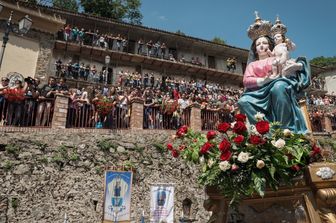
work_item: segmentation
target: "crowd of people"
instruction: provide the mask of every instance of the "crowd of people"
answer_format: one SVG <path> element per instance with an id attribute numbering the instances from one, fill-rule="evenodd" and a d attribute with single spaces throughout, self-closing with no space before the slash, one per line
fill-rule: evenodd
<path id="1" fill-rule="evenodd" d="M 94 122 L 97 128 L 101 127 L 108 128 L 116 128 L 129 126 L 130 109 L 130 103 L 133 98 L 142 98 L 144 102 L 144 128 L 153 129 L 163 128 L 164 129 L 175 129 L 184 124 L 188 124 L 190 117 L 189 111 L 189 106 L 194 103 L 200 104 L 202 109 L 209 111 L 228 114 L 225 118 L 232 117 L 236 109 L 236 103 L 243 89 L 226 88 L 217 84 L 209 84 L 204 81 L 198 81 L 181 79 L 179 80 L 169 76 L 165 76 L 155 77 L 153 73 L 147 73 L 142 76 L 139 73 L 120 70 L 117 75 L 117 82 L 115 86 L 111 87 L 106 86 L 86 89 L 74 89 L 70 95 L 73 111 L 71 114 L 74 114 L 76 108 L 89 109 L 83 113 L 88 114 L 95 113 Z M 203 122 L 204 129 L 210 124 L 206 122 L 214 122 L 223 116 L 218 117 L 212 116 Z M 99 107 L 109 108 L 109 112 L 100 112 L 100 110 L 105 110 Z M 88 115 L 82 123 L 90 123 L 88 119 L 90 115 Z M 88 124 L 92 127 L 94 123 Z M 76 125 L 76 121 L 71 125 Z"/>
<path id="2" fill-rule="evenodd" d="M 57 38 L 64 41 L 93 46 L 99 47 L 116 51 L 128 52 L 129 40 L 124 36 L 122 34 L 102 33 L 98 30 L 93 31 L 91 30 L 85 30 L 84 28 L 72 27 L 68 24 L 57 33 Z M 159 40 L 155 41 L 150 39 L 146 41 L 142 38 L 139 38 L 136 42 L 136 46 L 135 53 L 142 55 L 164 59 L 176 62 L 184 63 L 188 63 L 199 66 L 203 66 L 204 64 L 198 56 L 191 57 L 188 61 L 182 54 L 180 58 L 177 57 L 176 50 L 170 50 L 166 44 L 166 43 Z"/>
<path id="3" fill-rule="evenodd" d="M 1 81 L 0 90 L 0 117 L 1 125 L 20 126 L 50 126 L 52 119 L 54 100 L 56 93 L 64 93 L 65 89 L 65 85 L 61 80 L 57 84 L 55 78 L 49 78 L 48 84 L 40 85 L 40 79 L 28 77 L 24 79 L 24 81 L 17 79 L 12 87 L 9 84 L 9 78 L 3 77 Z"/>
<path id="4" fill-rule="evenodd" d="M 336 97 L 335 93 L 330 95 L 316 96 L 312 95 L 308 98 L 307 102 L 309 113 L 309 115 L 313 131 L 316 132 L 326 132 L 325 119 L 326 116 L 330 119 L 332 131 L 336 131 Z"/>
<path id="5" fill-rule="evenodd" d="M 72 62 L 72 60 L 70 60 L 66 63 L 64 63 L 60 58 L 58 59 L 57 59 L 55 63 L 56 73 L 55 72 L 56 77 L 63 77 L 72 79 L 88 81 L 94 83 L 103 83 L 112 84 L 113 78 L 112 72 L 112 68 L 108 68 L 105 66 L 100 70 L 97 69 L 96 65 L 86 64 L 83 63 L 85 62 Z"/>

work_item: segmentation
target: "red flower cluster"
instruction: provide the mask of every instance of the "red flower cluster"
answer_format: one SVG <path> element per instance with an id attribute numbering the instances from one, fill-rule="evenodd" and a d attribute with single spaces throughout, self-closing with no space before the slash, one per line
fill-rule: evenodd
<path id="1" fill-rule="evenodd" d="M 233 141 L 235 142 L 233 143 L 237 143 L 235 144 L 239 145 L 244 141 L 245 137 L 243 135 L 239 135 L 235 137 Z"/>
<path id="2" fill-rule="evenodd" d="M 179 151 L 173 148 L 173 145 L 170 143 L 167 144 L 167 148 L 170 152 L 171 151 L 173 157 L 176 158 L 179 156 Z"/>
<path id="3" fill-rule="evenodd" d="M 233 128 L 233 132 L 237 134 L 242 134 L 247 131 L 247 128 L 244 122 L 242 121 L 236 121 L 236 123 L 235 123 Z"/>
<path id="4" fill-rule="evenodd" d="M 176 135 L 177 137 L 181 137 L 185 135 L 188 131 L 188 127 L 185 125 L 182 126 L 177 130 Z"/>
<path id="5" fill-rule="evenodd" d="M 225 122 L 221 123 L 220 123 L 217 128 L 218 128 L 218 131 L 222 133 L 225 133 L 230 129 L 231 125 L 229 123 Z"/>
<path id="6" fill-rule="evenodd" d="M 111 102 L 107 100 L 100 100 L 95 103 L 96 109 L 99 115 L 105 116 L 106 115 L 111 112 L 114 106 L 115 105 Z"/>
<path id="7" fill-rule="evenodd" d="M 260 137 L 261 136 L 255 135 L 251 135 L 249 138 L 249 142 L 254 145 L 258 145 L 266 143 L 265 142 L 265 140 Z"/>
<path id="8" fill-rule="evenodd" d="M 225 137 L 219 145 L 219 149 L 221 152 L 220 159 L 223 161 L 229 160 L 231 157 L 232 153 L 230 152 L 231 144 Z"/>
<path id="9" fill-rule="evenodd" d="M 212 131 L 208 131 L 207 135 L 207 139 L 210 140 L 215 138 L 217 134 L 216 131 L 210 130 Z"/>
<path id="10" fill-rule="evenodd" d="M 25 98 L 25 94 L 24 90 L 18 89 L 4 89 L 3 92 L 4 96 L 8 101 L 13 102 L 19 102 L 24 100 Z"/>
<path id="11" fill-rule="evenodd" d="M 317 155 L 321 154 L 321 148 L 317 146 L 316 145 L 315 143 L 312 148 L 312 151 L 310 153 L 310 157 L 313 157 Z"/>
<path id="12" fill-rule="evenodd" d="M 200 154 L 204 154 L 208 153 L 208 152 L 213 146 L 214 145 L 209 142 L 207 142 L 201 147 L 200 152 Z"/>
<path id="13" fill-rule="evenodd" d="M 255 126 L 256 126 L 257 131 L 261 134 L 263 135 L 264 134 L 268 133 L 270 129 L 270 125 L 268 121 L 266 121 L 260 120 L 262 121 L 258 121 Z"/>
<path id="14" fill-rule="evenodd" d="M 247 115 L 241 114 L 236 114 L 235 116 L 235 120 L 238 121 L 245 122 L 247 117 L 245 116 Z"/>

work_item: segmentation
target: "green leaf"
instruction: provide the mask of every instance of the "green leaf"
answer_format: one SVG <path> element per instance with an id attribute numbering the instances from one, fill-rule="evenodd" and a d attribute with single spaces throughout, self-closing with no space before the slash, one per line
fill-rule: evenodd
<path id="1" fill-rule="evenodd" d="M 252 176 L 252 177 L 254 184 L 254 188 L 258 194 L 262 197 L 265 195 L 266 182 L 265 178 L 257 176 L 257 175 L 253 173 Z"/>
<path id="2" fill-rule="evenodd" d="M 195 162 L 198 162 L 199 160 L 199 154 L 197 150 L 194 150 L 191 156 L 192 156 L 192 160 Z"/>
<path id="3" fill-rule="evenodd" d="M 269 169 L 269 172 L 273 180 L 274 179 L 275 181 L 274 175 L 276 171 L 275 167 L 272 165 L 271 165 Z"/>

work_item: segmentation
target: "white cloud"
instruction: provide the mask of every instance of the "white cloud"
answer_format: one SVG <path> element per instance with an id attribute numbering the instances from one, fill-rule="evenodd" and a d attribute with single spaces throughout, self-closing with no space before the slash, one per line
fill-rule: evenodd
<path id="1" fill-rule="evenodd" d="M 162 15 L 158 17 L 161 21 L 162 20 L 166 21 L 168 19 L 164 16 Z"/>

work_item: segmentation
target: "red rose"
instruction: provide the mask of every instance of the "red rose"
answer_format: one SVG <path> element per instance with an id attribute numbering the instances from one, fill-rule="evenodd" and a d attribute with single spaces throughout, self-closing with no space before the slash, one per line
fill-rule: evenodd
<path id="1" fill-rule="evenodd" d="M 321 153 L 321 148 L 317 146 L 316 145 L 315 143 L 312 148 L 312 151 L 310 153 L 310 157 L 313 157 Z"/>
<path id="2" fill-rule="evenodd" d="M 238 121 L 240 121 L 245 122 L 246 120 L 246 116 L 243 114 L 236 114 L 235 116 L 235 120 Z"/>
<path id="3" fill-rule="evenodd" d="M 230 149 L 231 145 L 229 141 L 225 138 L 223 140 L 219 145 L 219 150 L 222 152 L 224 152 Z"/>
<path id="4" fill-rule="evenodd" d="M 184 145 L 180 145 L 179 148 L 180 151 L 182 151 L 187 147 Z"/>
<path id="5" fill-rule="evenodd" d="M 237 121 L 234 125 L 233 132 L 238 133 L 236 134 L 241 134 L 247 131 L 247 127 L 245 126 L 244 122 L 240 121 Z"/>
<path id="6" fill-rule="evenodd" d="M 228 150 L 227 150 L 220 155 L 220 159 L 221 161 L 225 161 L 230 160 L 232 153 Z"/>
<path id="7" fill-rule="evenodd" d="M 261 134 L 265 134 L 269 132 L 270 126 L 269 122 L 267 121 L 265 121 L 261 120 L 263 121 L 258 121 L 255 126 L 256 126 L 257 131 Z"/>
<path id="8" fill-rule="evenodd" d="M 264 142 L 260 136 L 255 135 L 251 135 L 249 139 L 249 142 L 254 145 L 256 145 L 263 144 Z"/>
<path id="9" fill-rule="evenodd" d="M 216 137 L 217 134 L 216 131 L 210 130 L 212 131 L 208 131 L 207 135 L 207 139 L 210 140 Z"/>
<path id="10" fill-rule="evenodd" d="M 181 137 L 185 135 L 188 131 L 188 127 L 185 125 L 182 126 L 178 129 L 176 133 L 177 137 Z"/>
<path id="11" fill-rule="evenodd" d="M 233 141 L 238 145 L 240 145 L 244 140 L 244 136 L 240 135 L 237 135 L 239 136 L 235 137 Z"/>
<path id="12" fill-rule="evenodd" d="M 173 149 L 172 151 L 172 155 L 175 159 L 176 158 L 179 156 L 179 152 L 177 150 Z"/>
<path id="13" fill-rule="evenodd" d="M 297 172 L 298 171 L 301 169 L 299 165 L 295 164 L 297 165 L 293 165 L 291 168 L 292 170 Z"/>
<path id="14" fill-rule="evenodd" d="M 200 152 L 201 154 L 205 154 L 211 149 L 213 145 L 211 143 L 207 142 L 201 147 Z"/>
<path id="15" fill-rule="evenodd" d="M 229 123 L 225 122 L 221 123 L 218 125 L 218 131 L 222 133 L 225 133 L 230 129 L 231 125 Z"/>
<path id="16" fill-rule="evenodd" d="M 173 149 L 173 145 L 170 143 L 167 144 L 167 149 L 172 151 Z"/>

